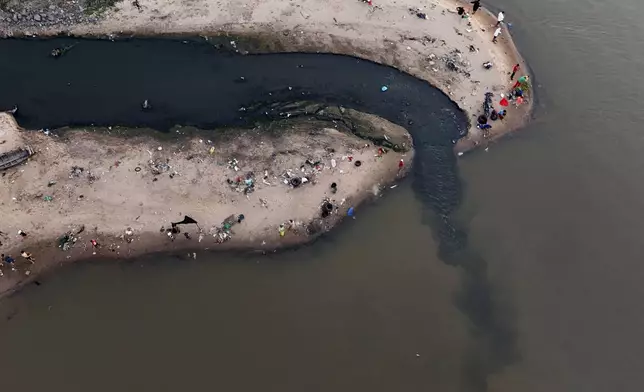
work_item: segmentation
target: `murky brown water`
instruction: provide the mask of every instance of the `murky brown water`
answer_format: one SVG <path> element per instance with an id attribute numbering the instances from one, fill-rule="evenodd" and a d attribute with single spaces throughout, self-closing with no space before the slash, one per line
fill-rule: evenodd
<path id="1" fill-rule="evenodd" d="M 528 129 L 461 161 L 461 174 L 467 189 L 459 217 L 470 228 L 469 247 L 486 260 L 495 317 L 510 333 L 483 339 L 457 305 L 464 278 L 459 269 L 439 261 L 431 229 L 421 220 L 422 206 L 408 186 L 399 187 L 381 202 L 360 210 L 356 221 L 347 223 L 334 235 L 306 248 L 276 256 L 247 258 L 202 254 L 197 261 L 147 260 L 122 265 L 81 265 L 69 268 L 6 302 L 1 312 L 14 317 L 0 319 L 0 374 L 4 388 L 24 391 L 48 388 L 82 391 L 201 389 L 307 391 L 349 390 L 456 391 L 483 389 L 468 380 L 487 358 L 471 358 L 495 351 L 517 351 L 511 362 L 499 364 L 491 357 L 487 380 L 489 391 L 640 391 L 644 382 L 643 338 L 644 322 L 642 278 L 644 184 L 639 180 L 644 164 L 644 133 L 638 128 L 644 118 L 638 100 L 644 87 L 642 47 L 644 4 L 631 0 L 612 3 L 590 0 L 576 2 L 495 0 L 514 24 L 514 35 L 541 83 L 539 117 Z M 492 341 L 495 350 L 480 347 Z"/>

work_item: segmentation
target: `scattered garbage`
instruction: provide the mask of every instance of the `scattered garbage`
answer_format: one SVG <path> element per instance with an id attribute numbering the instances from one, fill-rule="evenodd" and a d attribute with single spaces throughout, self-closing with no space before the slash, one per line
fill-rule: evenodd
<path id="1" fill-rule="evenodd" d="M 48 195 L 46 196 L 44 196 L 43 200 L 47 202 L 49 202 L 53 201 L 53 197 Z"/>
<path id="2" fill-rule="evenodd" d="M 72 44 L 74 45 L 70 45 L 58 48 L 53 49 L 50 53 L 50 57 L 57 58 L 59 58 L 71 50 L 76 44 Z"/>
<path id="3" fill-rule="evenodd" d="M 355 212 L 354 207 L 350 207 L 347 212 L 347 216 L 352 217 L 354 217 Z"/>
<path id="4" fill-rule="evenodd" d="M 23 237 L 27 237 L 27 233 L 22 230 L 20 230 L 19 229 L 18 234 Z"/>
<path id="5" fill-rule="evenodd" d="M 324 218 L 328 217 L 333 211 L 335 207 L 327 198 L 326 200 L 324 200 L 321 206 L 321 217 Z"/>
<path id="6" fill-rule="evenodd" d="M 493 93 L 489 92 L 485 92 L 484 109 L 484 114 L 486 118 L 489 117 L 493 108 L 492 101 Z"/>
<path id="7" fill-rule="evenodd" d="M 222 243 L 227 241 L 232 238 L 232 227 L 236 224 L 243 222 L 243 214 L 236 216 L 233 214 L 228 217 L 222 222 L 220 226 L 211 228 L 210 233 L 215 239 L 216 243 Z"/>
<path id="8" fill-rule="evenodd" d="M 141 105 L 142 109 L 145 111 L 150 110 L 152 109 L 152 105 L 150 103 L 148 99 L 145 99 Z"/>
<path id="9" fill-rule="evenodd" d="M 332 194 L 333 193 L 335 194 L 337 191 L 337 185 L 334 181 L 331 185 Z"/>
<path id="10" fill-rule="evenodd" d="M 252 193 L 255 189 L 255 178 L 253 172 L 248 172 L 244 177 L 240 176 L 236 177 L 234 180 L 228 179 L 226 180 L 229 185 L 232 189 L 245 195 Z"/>
<path id="11" fill-rule="evenodd" d="M 175 225 L 170 228 L 167 229 L 163 226 L 161 227 L 160 232 L 162 233 L 166 233 L 166 235 L 171 239 L 169 240 L 174 241 L 175 237 L 175 234 L 179 234 L 181 231 L 179 227 Z"/>
<path id="12" fill-rule="evenodd" d="M 78 178 L 83 174 L 84 170 L 84 168 L 77 166 L 72 166 L 71 170 L 70 171 L 69 178 Z"/>
<path id="13" fill-rule="evenodd" d="M 381 87 L 381 91 L 384 92 L 386 92 L 388 90 L 388 86 L 384 85 Z"/>
<path id="14" fill-rule="evenodd" d="M 362 164 L 363 163 L 359 160 L 356 160 L 354 164 L 356 167 L 360 167 Z"/>
<path id="15" fill-rule="evenodd" d="M 295 177 L 290 180 L 290 184 L 294 187 L 298 187 L 302 182 L 300 178 L 296 177 Z"/>
<path id="16" fill-rule="evenodd" d="M 278 230 L 280 237 L 284 237 L 286 232 L 286 229 L 284 224 L 280 224 L 278 228 Z"/>
<path id="17" fill-rule="evenodd" d="M 56 184 L 58 182 L 51 180 L 50 180 L 47 185 L 49 187 L 50 187 Z"/>
<path id="18" fill-rule="evenodd" d="M 72 248 L 77 241 L 78 239 L 71 230 L 61 236 L 58 240 L 58 245 L 63 251 L 67 251 Z"/>
<path id="19" fill-rule="evenodd" d="M 233 158 L 228 161 L 228 168 L 235 171 L 239 171 L 238 160 L 234 158 Z"/>
<path id="20" fill-rule="evenodd" d="M 169 164 L 169 158 L 164 161 L 159 159 L 157 160 L 150 160 L 148 163 L 152 174 L 156 176 L 166 172 L 170 170 L 172 168 Z"/>
<path id="21" fill-rule="evenodd" d="M 485 62 L 484 62 L 482 66 L 484 66 L 482 67 L 488 70 L 492 68 L 493 66 L 492 62 L 491 61 L 487 61 Z"/>

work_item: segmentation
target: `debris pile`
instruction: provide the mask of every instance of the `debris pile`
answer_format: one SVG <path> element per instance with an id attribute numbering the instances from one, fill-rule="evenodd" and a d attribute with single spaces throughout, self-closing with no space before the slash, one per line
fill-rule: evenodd
<path id="1" fill-rule="evenodd" d="M 422 13 L 420 8 L 409 8 L 408 10 L 411 15 L 414 15 L 419 18 L 427 20 L 428 18 L 427 14 L 423 12 Z"/>
<path id="2" fill-rule="evenodd" d="M 85 230 L 85 226 L 81 225 L 80 227 L 74 230 L 70 230 L 59 237 L 58 242 L 58 247 L 64 251 L 70 250 L 76 243 L 80 238 L 79 234 L 80 234 Z"/>
<path id="3" fill-rule="evenodd" d="M 156 159 L 158 160 L 151 160 L 148 162 L 152 174 L 156 176 L 169 171 L 172 168 L 169 164 L 169 158 L 164 161 L 160 159 Z"/>
<path id="4" fill-rule="evenodd" d="M 234 158 L 233 158 L 228 161 L 228 168 L 237 172 L 238 171 L 240 170 L 238 160 Z"/>
<path id="5" fill-rule="evenodd" d="M 90 184 L 91 184 L 95 182 L 99 178 L 95 174 L 88 170 L 87 171 L 82 167 L 76 166 L 72 166 L 72 167 L 69 173 L 69 178 L 72 179 L 77 178 L 81 178 L 85 174 L 87 179 Z"/>
<path id="6" fill-rule="evenodd" d="M 78 178 L 83 174 L 84 170 L 84 168 L 77 166 L 73 166 L 70 171 L 69 178 Z"/>
<path id="7" fill-rule="evenodd" d="M 326 218 L 333 213 L 336 208 L 332 202 L 328 199 L 324 199 L 320 206 L 321 212 L 321 216 L 322 218 Z"/>
<path id="8" fill-rule="evenodd" d="M 215 239 L 216 243 L 222 243 L 227 241 L 231 239 L 233 234 L 232 229 L 233 226 L 242 222 L 246 217 L 242 214 L 236 216 L 233 214 L 228 217 L 222 222 L 220 226 L 214 226 L 210 229 L 210 233 Z"/>
<path id="9" fill-rule="evenodd" d="M 239 176 L 232 180 L 228 179 L 226 180 L 231 189 L 243 194 L 247 195 L 255 191 L 255 177 L 253 172 L 249 172 L 244 176 Z"/>
<path id="10" fill-rule="evenodd" d="M 463 74 L 467 77 L 471 76 L 469 70 L 471 63 L 463 58 L 461 51 L 457 49 L 453 49 L 453 50 L 439 58 L 445 65 L 446 68 L 450 71 Z"/>

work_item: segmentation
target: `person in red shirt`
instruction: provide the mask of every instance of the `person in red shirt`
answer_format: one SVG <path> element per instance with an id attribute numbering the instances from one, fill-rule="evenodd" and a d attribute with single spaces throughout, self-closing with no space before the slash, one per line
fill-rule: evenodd
<path id="1" fill-rule="evenodd" d="M 515 64 L 512 70 L 511 76 L 510 74 L 510 78 L 512 81 L 515 75 L 517 71 L 518 73 L 519 67 L 520 69 L 520 64 Z"/>

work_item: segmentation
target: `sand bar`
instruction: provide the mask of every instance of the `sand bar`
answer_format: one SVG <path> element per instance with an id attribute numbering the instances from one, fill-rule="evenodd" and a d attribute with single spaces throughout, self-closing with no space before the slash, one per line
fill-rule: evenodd
<path id="1" fill-rule="evenodd" d="M 274 122 L 248 129 L 228 129 L 211 133 L 181 126 L 170 133 L 119 128 L 103 129 L 90 128 L 61 130 L 54 133 L 21 130 L 10 114 L 0 114 L 0 140 L 10 140 L 12 146 L 29 146 L 36 152 L 27 163 L 0 172 L 1 251 L 15 259 L 15 272 L 4 262 L 2 266 L 4 277 L 0 279 L 0 293 L 6 292 L 56 264 L 95 257 L 122 259 L 149 252 L 190 250 L 190 256 L 198 249 L 247 249 L 265 252 L 310 241 L 335 226 L 366 199 L 375 199 L 406 174 L 413 158 L 412 139 L 406 130 L 377 117 L 339 108 L 328 108 L 329 115 L 350 120 L 357 129 L 349 130 L 340 123 L 304 118 Z M 199 223 L 174 226 L 179 230 L 172 230 L 172 223 L 182 221 L 186 215 Z M 34 265 L 20 255 L 23 249 L 33 255 Z M 385 146 L 376 146 L 370 139 L 384 141 Z"/>

